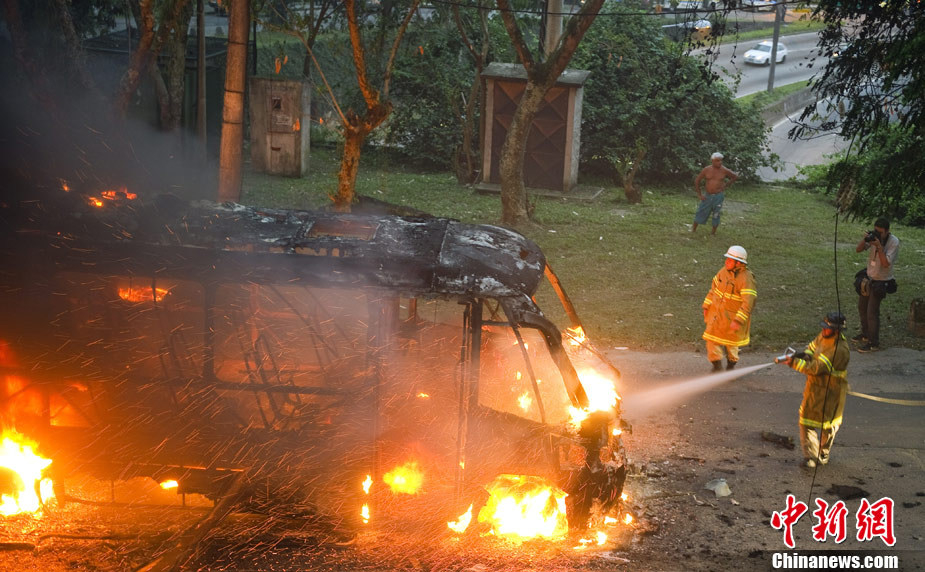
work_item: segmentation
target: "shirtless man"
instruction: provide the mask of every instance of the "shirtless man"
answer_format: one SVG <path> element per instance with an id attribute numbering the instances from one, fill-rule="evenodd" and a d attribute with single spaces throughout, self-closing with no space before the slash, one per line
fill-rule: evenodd
<path id="1" fill-rule="evenodd" d="M 720 217 L 724 196 L 724 191 L 738 178 L 737 174 L 722 165 L 723 157 L 722 153 L 716 152 L 711 155 L 711 164 L 703 169 L 695 180 L 695 190 L 700 200 L 694 219 L 692 232 L 695 232 L 699 224 L 704 224 L 712 214 L 712 234 L 715 234 L 720 221 Z M 706 197 L 701 190 L 701 183 L 706 179 Z"/>

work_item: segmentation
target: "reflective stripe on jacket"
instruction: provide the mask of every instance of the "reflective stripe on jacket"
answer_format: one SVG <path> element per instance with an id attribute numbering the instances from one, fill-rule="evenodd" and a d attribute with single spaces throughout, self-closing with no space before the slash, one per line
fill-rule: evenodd
<path id="1" fill-rule="evenodd" d="M 806 348 L 807 359 L 794 359 L 790 365 L 793 369 L 807 375 L 806 383 L 799 413 L 801 425 L 810 427 L 827 429 L 841 424 L 847 393 L 847 367 L 850 357 L 849 344 L 842 333 L 825 339 L 821 332 Z"/>
<path id="2" fill-rule="evenodd" d="M 749 344 L 750 318 L 757 296 L 756 281 L 751 271 L 746 267 L 739 267 L 729 270 L 724 267 L 714 276 L 710 289 L 703 302 L 702 307 L 706 312 L 705 321 L 707 326 L 701 338 L 726 346 L 744 346 Z M 741 325 L 740 329 L 734 332 L 729 328 L 733 320 Z"/>

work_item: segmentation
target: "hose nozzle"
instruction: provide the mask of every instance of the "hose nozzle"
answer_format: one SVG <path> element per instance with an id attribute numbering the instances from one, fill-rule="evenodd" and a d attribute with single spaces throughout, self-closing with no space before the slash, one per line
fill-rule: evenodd
<path id="1" fill-rule="evenodd" d="M 783 354 L 775 358 L 774 361 L 776 363 L 781 363 L 786 361 L 789 357 L 793 356 L 796 352 L 794 348 L 788 346 Z"/>

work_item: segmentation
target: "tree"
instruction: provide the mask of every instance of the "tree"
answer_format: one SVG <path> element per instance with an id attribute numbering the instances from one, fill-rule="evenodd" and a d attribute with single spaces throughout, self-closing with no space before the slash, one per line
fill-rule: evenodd
<path id="1" fill-rule="evenodd" d="M 501 181 L 502 223 L 514 225 L 526 222 L 529 217 L 526 190 L 523 179 L 524 158 L 527 140 L 534 118 L 548 92 L 568 65 L 572 56 L 605 0 L 586 0 L 579 11 L 570 18 L 556 47 L 542 62 L 536 57 L 527 45 L 509 0 L 496 0 L 506 30 L 516 52 L 527 73 L 527 83 L 514 114 L 501 150 L 499 162 L 499 172 Z"/>
<path id="2" fill-rule="evenodd" d="M 377 49 L 369 50 L 364 42 L 361 27 L 366 15 L 357 10 L 356 0 L 345 0 L 344 4 L 350 47 L 350 55 L 355 73 L 356 85 L 359 97 L 354 99 L 362 111 L 356 111 L 352 107 L 344 109 L 339 102 L 342 98 L 335 94 L 327 80 L 304 31 L 288 25 L 281 30 L 301 40 L 324 85 L 332 105 L 340 121 L 340 129 L 343 140 L 341 163 L 338 173 L 337 189 L 331 196 L 335 209 L 348 212 L 355 199 L 355 186 L 363 144 L 371 132 L 380 126 L 391 113 L 393 104 L 390 99 L 390 86 L 398 50 L 406 30 L 416 10 L 420 0 L 412 0 L 407 12 L 394 33 L 393 42 L 386 60 L 370 61 L 370 54 L 383 55 Z"/>
<path id="3" fill-rule="evenodd" d="M 189 24 L 193 13 L 193 6 L 190 0 L 127 0 L 140 33 L 140 41 L 132 55 L 130 67 L 125 73 L 114 101 L 114 108 L 119 115 L 124 116 L 132 97 L 145 74 L 152 80 L 159 106 L 159 126 L 166 131 L 177 131 L 182 121 L 182 109 L 185 93 L 185 71 Z M 163 58 L 158 57 L 163 53 L 167 55 Z"/>
<path id="4" fill-rule="evenodd" d="M 42 101 L 51 112 L 56 112 L 55 95 L 63 89 L 73 92 L 83 92 L 98 101 L 102 97 L 88 71 L 85 56 L 79 41 L 87 34 L 111 27 L 114 21 L 114 0 L 85 0 L 75 5 L 69 0 L 40 0 L 25 2 L 18 0 L 3 0 L 3 16 L 14 48 L 13 55 L 20 69 L 29 80 L 34 97 Z"/>
<path id="5" fill-rule="evenodd" d="M 742 175 L 753 174 L 758 167 L 767 163 L 762 152 L 766 145 L 766 129 L 755 108 L 740 105 L 723 82 L 717 80 L 705 62 L 686 53 L 686 46 L 664 38 L 658 21 L 614 7 L 616 17 L 600 18 L 583 40 L 573 59 L 573 65 L 592 72 L 584 87 L 582 127 L 582 170 L 614 177 L 623 187 L 628 201 L 635 202 L 641 198 L 637 184 L 644 179 L 691 180 L 691 174 L 698 171 L 712 152 L 720 150 L 727 156 L 727 164 Z"/>
<path id="6" fill-rule="evenodd" d="M 840 210 L 847 216 L 872 218 L 883 215 L 915 224 L 925 224 L 925 208 L 919 195 L 925 183 L 925 77 L 925 5 L 920 2 L 865 0 L 842 2 L 838 0 L 820 0 L 814 14 L 825 22 L 826 27 L 820 34 L 819 53 L 829 57 L 826 67 L 812 79 L 811 86 L 820 101 L 826 102 L 841 113 L 830 113 L 823 121 L 822 129 L 836 129 L 840 136 L 852 142 L 848 151 L 829 166 L 823 179 L 828 191 L 837 194 Z M 818 128 L 808 122 L 817 117 L 817 105 L 806 107 L 801 117 L 802 124 L 791 130 L 791 138 L 812 137 Z"/>
<path id="7" fill-rule="evenodd" d="M 480 0 L 481 4 L 463 13 L 455 3 L 449 7 L 438 6 L 431 18 L 409 30 L 406 41 L 412 48 L 401 51 L 396 68 L 393 95 L 396 105 L 395 111 L 389 121 L 387 140 L 394 152 L 405 160 L 426 168 L 453 168 L 460 184 L 474 183 L 480 167 L 479 155 L 480 125 L 478 109 L 483 98 L 484 85 L 480 76 L 489 56 L 491 41 L 488 18 L 489 6 L 486 0 Z"/>

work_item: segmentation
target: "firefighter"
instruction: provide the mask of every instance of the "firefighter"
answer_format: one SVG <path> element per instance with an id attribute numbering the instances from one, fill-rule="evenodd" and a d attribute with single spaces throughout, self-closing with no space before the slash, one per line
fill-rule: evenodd
<path id="1" fill-rule="evenodd" d="M 798 372 L 805 373 L 807 377 L 799 413 L 800 440 L 805 466 L 811 468 L 828 463 L 832 444 L 841 423 L 847 394 L 847 367 L 850 356 L 849 345 L 843 333 L 845 326 L 845 316 L 838 311 L 828 313 L 820 325 L 822 330 L 804 351 L 786 357 L 782 361 Z"/>
<path id="2" fill-rule="evenodd" d="M 750 343 L 749 335 L 751 315 L 757 295 L 755 278 L 747 266 L 747 251 L 741 246 L 733 245 L 726 251 L 724 267 L 713 277 L 711 286 L 702 304 L 703 313 L 706 326 L 702 337 L 706 342 L 707 356 L 713 366 L 713 372 L 721 371 L 724 347 L 727 361 L 726 369 L 730 370 L 734 368 L 739 358 L 739 348 Z"/>

